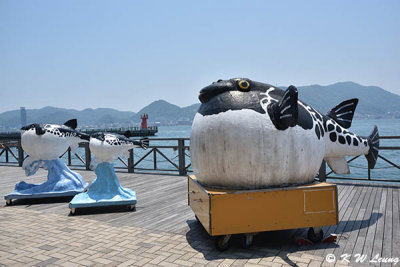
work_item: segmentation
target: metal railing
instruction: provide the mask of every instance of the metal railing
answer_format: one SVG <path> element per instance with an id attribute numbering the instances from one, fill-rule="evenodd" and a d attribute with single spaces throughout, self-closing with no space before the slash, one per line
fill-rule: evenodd
<path id="1" fill-rule="evenodd" d="M 138 171 L 143 172 L 164 172 L 176 173 L 183 176 L 192 171 L 191 168 L 189 148 L 189 138 L 151 138 L 148 150 L 136 149 L 129 150 L 129 156 L 125 158 L 119 157 L 114 165 L 116 169 L 125 170 L 131 173 Z M 368 166 L 367 161 L 363 163 L 366 167 L 361 168 L 367 170 L 367 177 L 355 177 L 351 176 L 345 177 L 330 175 L 333 173 L 327 166 L 325 162 L 323 162 L 317 177 L 321 181 L 325 181 L 328 179 L 337 179 L 371 181 L 400 182 L 400 164 L 380 154 L 377 161 L 386 162 L 390 167 L 398 170 L 398 175 L 390 179 L 379 179 L 372 177 L 371 170 Z M 25 155 L 19 140 L 9 141 L 0 141 L 0 163 L 12 165 L 22 166 Z M 68 166 L 90 170 L 92 159 L 89 147 L 87 143 L 81 143 L 79 147 L 80 153 L 73 154 L 69 148 L 61 157 L 66 161 Z M 379 151 L 399 151 L 398 160 L 400 157 L 400 146 L 380 146 Z M 400 140 L 400 136 L 381 136 L 380 140 Z M 361 156 L 356 156 L 347 161 L 350 163 Z"/>
<path id="2" fill-rule="evenodd" d="M 132 127 L 127 127 L 105 128 L 85 128 L 80 130 L 83 132 L 89 134 L 99 132 L 106 132 L 122 134 L 129 130 L 131 132 L 132 136 L 154 136 L 158 131 L 158 127 L 156 126 L 150 126 L 146 128 L 143 128 L 136 126 Z M 0 132 L 0 140 L 6 141 L 4 140 L 14 141 L 19 140 L 21 135 L 20 131 L 16 131 L 12 132 Z"/>
<path id="3" fill-rule="evenodd" d="M 131 173 L 136 171 L 153 172 L 174 172 L 180 175 L 185 175 L 191 171 L 191 167 L 189 151 L 189 145 L 185 143 L 188 142 L 190 138 L 150 138 L 150 145 L 147 150 L 137 149 L 130 149 L 128 158 L 119 157 L 114 164 L 116 169 L 122 170 L 126 170 Z M 0 159 L 0 163 L 4 164 L 21 166 L 26 156 L 21 146 L 20 140 L 8 141 L 0 141 Z M 80 143 L 77 153 L 73 153 L 70 148 L 63 154 L 59 157 L 65 160 L 68 166 L 78 168 L 83 168 L 87 170 L 91 170 L 92 157 L 88 143 Z M 4 153 L 5 157 L 1 157 Z"/>
<path id="4" fill-rule="evenodd" d="M 369 167 L 366 158 L 365 161 L 366 167 L 357 167 L 367 170 L 367 177 L 355 177 L 351 176 L 347 177 L 339 176 L 330 176 L 334 172 L 328 168 L 327 170 L 327 165 L 325 161 L 323 161 L 318 174 L 317 178 L 321 181 L 326 181 L 327 179 L 348 180 L 372 181 L 389 182 L 400 182 L 400 164 L 397 164 L 390 160 L 386 157 L 378 153 L 377 163 L 380 159 L 390 165 L 388 167 L 398 169 L 397 180 L 395 176 L 393 179 L 377 179 L 371 176 L 371 170 Z M 380 146 L 378 151 L 399 151 L 399 155 L 398 157 L 400 160 L 400 146 Z M 382 140 L 400 140 L 400 136 L 380 136 L 379 139 Z M 363 155 L 353 157 L 346 162 L 350 163 L 362 156 Z M 387 166 L 382 168 L 388 168 Z M 374 169 L 379 169 L 379 167 L 377 168 Z"/>
<path id="5" fill-rule="evenodd" d="M 86 129 L 82 129 L 81 131 L 88 134 L 99 132 L 106 132 L 122 134 L 127 131 L 130 130 L 133 135 L 131 136 L 148 136 L 153 135 L 158 132 L 158 127 L 156 126 L 150 126 L 146 128 L 143 128 L 136 126 L 132 127 L 127 127 L 107 128 L 100 128 Z"/>

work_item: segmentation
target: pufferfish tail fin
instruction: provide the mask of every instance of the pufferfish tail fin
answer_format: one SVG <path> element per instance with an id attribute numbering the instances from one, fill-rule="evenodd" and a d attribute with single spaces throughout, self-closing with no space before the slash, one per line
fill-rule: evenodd
<path id="1" fill-rule="evenodd" d="M 279 102 L 272 103 L 268 106 L 267 110 L 271 120 L 275 126 L 279 130 L 285 130 L 289 127 L 293 127 L 297 124 L 298 120 L 298 92 L 296 86 L 290 85 L 287 89 Z"/>

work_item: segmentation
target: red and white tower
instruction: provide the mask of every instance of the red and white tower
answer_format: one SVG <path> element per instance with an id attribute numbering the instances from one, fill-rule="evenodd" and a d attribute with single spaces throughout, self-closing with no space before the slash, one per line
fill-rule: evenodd
<path id="1" fill-rule="evenodd" d="M 141 127 L 142 129 L 146 129 L 148 128 L 147 124 L 148 114 L 143 114 L 141 117 L 142 121 L 141 123 Z"/>

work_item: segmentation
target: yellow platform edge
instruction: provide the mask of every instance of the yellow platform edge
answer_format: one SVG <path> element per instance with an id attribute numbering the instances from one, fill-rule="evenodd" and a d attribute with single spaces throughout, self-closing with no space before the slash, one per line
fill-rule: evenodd
<path id="1" fill-rule="evenodd" d="M 188 177 L 188 203 L 203 226 L 211 236 L 246 233 L 252 233 L 277 230 L 281 230 L 332 225 L 338 224 L 338 206 L 337 189 L 336 185 L 324 182 L 322 183 L 316 182 L 306 185 L 277 188 L 254 190 L 231 190 L 215 189 L 203 186 L 197 181 L 193 174 Z"/>

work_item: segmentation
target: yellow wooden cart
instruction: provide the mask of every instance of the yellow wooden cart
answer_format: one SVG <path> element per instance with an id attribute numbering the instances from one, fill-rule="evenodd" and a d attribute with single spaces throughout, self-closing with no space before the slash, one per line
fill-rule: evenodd
<path id="1" fill-rule="evenodd" d="M 201 185 L 196 179 L 194 175 L 189 175 L 188 180 L 188 203 L 194 212 L 197 218 L 209 234 L 216 237 L 215 242 L 217 249 L 224 250 L 229 247 L 229 241 L 232 234 L 247 234 L 243 244 L 246 248 L 251 245 L 254 233 L 267 231 L 291 229 L 310 227 L 308 231 L 308 238 L 313 242 L 321 241 L 323 237 L 322 226 L 329 225 L 336 225 L 338 220 L 337 187 L 333 184 L 316 182 L 306 185 L 288 187 L 253 190 L 228 190 L 211 188 Z"/>

